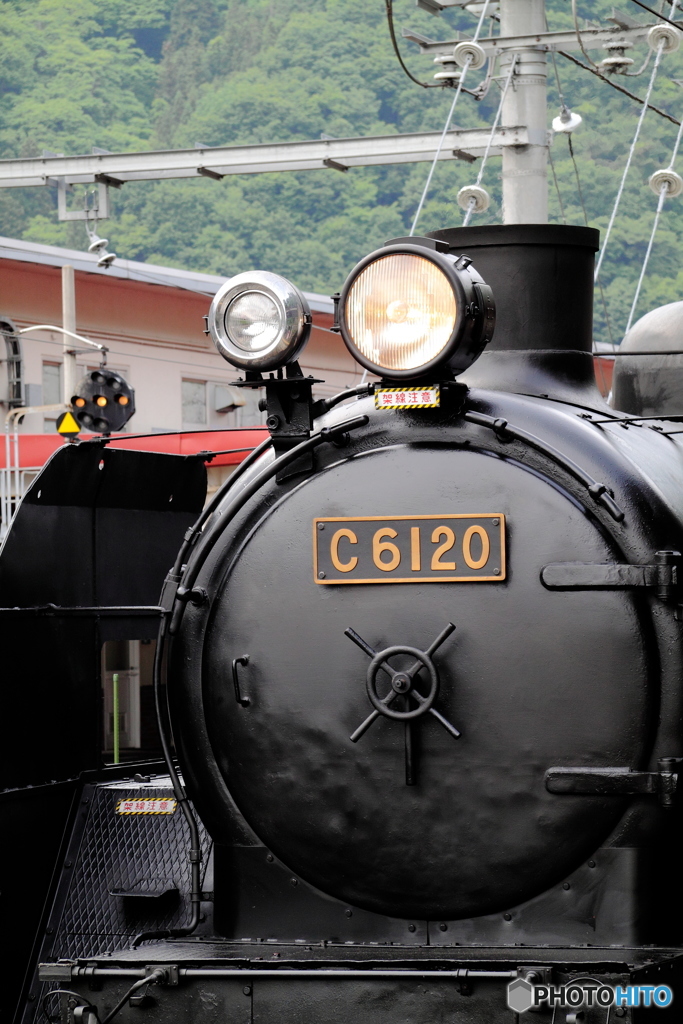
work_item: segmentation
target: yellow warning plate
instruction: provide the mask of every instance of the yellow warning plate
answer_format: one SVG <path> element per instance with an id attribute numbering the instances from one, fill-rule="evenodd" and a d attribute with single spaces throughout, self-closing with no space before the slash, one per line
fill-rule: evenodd
<path id="1" fill-rule="evenodd" d="M 390 409 L 413 408 L 419 409 L 430 408 L 436 408 L 440 406 L 440 386 L 436 384 L 419 388 L 379 388 L 374 391 L 376 409 Z"/>
<path id="2" fill-rule="evenodd" d="M 66 411 L 60 415 L 56 422 L 56 429 L 59 434 L 66 437 L 76 437 L 82 429 L 70 411 Z"/>
<path id="3" fill-rule="evenodd" d="M 129 799 L 118 799 L 116 806 L 116 813 L 120 815 L 125 814 L 137 815 L 144 814 L 172 814 L 176 811 L 177 801 L 173 798 L 133 798 Z"/>

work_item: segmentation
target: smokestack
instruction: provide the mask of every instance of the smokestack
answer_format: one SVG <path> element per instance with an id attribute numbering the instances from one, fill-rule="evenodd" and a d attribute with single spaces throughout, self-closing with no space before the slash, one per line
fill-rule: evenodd
<path id="1" fill-rule="evenodd" d="M 541 224 L 521 225 L 509 224 L 447 229 L 427 234 L 446 243 L 451 253 L 471 255 L 475 267 L 492 289 L 496 305 L 496 326 L 492 342 L 471 368 L 459 378 L 471 387 L 505 391 L 603 407 L 604 403 L 595 383 L 592 349 L 592 326 L 594 255 L 599 247 L 599 231 L 586 227 Z"/>

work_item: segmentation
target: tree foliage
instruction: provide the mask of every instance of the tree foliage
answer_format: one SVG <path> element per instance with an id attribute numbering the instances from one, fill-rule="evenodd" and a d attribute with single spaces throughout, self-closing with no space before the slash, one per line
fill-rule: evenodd
<path id="1" fill-rule="evenodd" d="M 448 90 L 422 90 L 403 75 L 389 43 L 383 0 L 0 0 L 0 157 L 37 156 L 44 150 L 69 154 L 90 152 L 92 145 L 115 151 L 254 143 L 441 129 L 452 97 Z M 337 289 L 356 260 L 389 237 L 408 232 L 428 172 L 426 163 L 385 167 L 228 177 L 219 183 L 202 179 L 128 184 L 113 196 L 114 214 L 105 231 L 119 256 L 226 274 L 257 267 L 280 271 L 306 289 L 324 292 Z M 605 230 L 641 107 L 558 55 L 557 70 L 565 101 L 585 119 L 573 138 L 587 222 Z M 648 240 L 657 199 L 646 186 L 650 173 L 669 163 L 676 127 L 648 111 L 601 276 L 612 336 L 621 338 Z M 0 231 L 14 236 L 83 248 L 87 239 L 82 225 L 56 221 L 56 198 L 50 189 L 0 190 Z M 637 312 L 683 297 L 683 275 L 679 255 L 683 238 L 683 198 L 668 200 Z M 460 223 L 462 214 L 455 201 L 458 188 L 475 180 L 478 166 L 451 159 L 439 164 L 419 225 L 423 231 Z M 584 223 L 584 211 L 566 138 L 557 135 L 551 148 L 562 204 L 551 179 L 551 220 Z M 435 38 L 452 38 L 457 30 L 472 32 L 472 17 L 461 11 L 434 18 L 405 0 L 395 0 L 397 22 Z M 683 92 L 674 79 L 683 75 L 683 50 L 664 57 L 652 101 L 676 116 L 683 115 Z M 462 95 L 454 119 L 462 127 L 491 124 L 500 95 L 495 85 L 480 104 Z M 493 196 L 492 207 L 477 223 L 501 221 L 500 160 L 493 157 L 482 180 Z M 434 68 L 411 43 L 401 42 L 404 55 L 415 75 L 428 80 Z M 572 26 L 564 0 L 547 0 L 550 28 Z M 612 14 L 609 0 L 582 0 L 583 13 L 596 21 Z M 549 67 L 550 115 L 559 110 L 558 86 L 551 60 Z M 639 76 L 617 81 L 643 96 L 651 68 Z M 609 338 L 601 300 L 596 303 L 598 337 Z M 631 51 L 636 67 L 647 51 L 644 44 Z M 632 16 L 648 17 L 634 6 Z"/>

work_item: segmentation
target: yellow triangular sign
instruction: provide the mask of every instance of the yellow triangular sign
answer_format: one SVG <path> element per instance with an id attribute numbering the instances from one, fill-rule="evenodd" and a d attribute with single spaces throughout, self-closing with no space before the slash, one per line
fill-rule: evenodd
<path id="1" fill-rule="evenodd" d="M 77 435 L 80 431 L 80 426 L 73 416 L 71 412 L 67 411 L 58 418 L 56 426 L 57 432 L 63 435 Z"/>

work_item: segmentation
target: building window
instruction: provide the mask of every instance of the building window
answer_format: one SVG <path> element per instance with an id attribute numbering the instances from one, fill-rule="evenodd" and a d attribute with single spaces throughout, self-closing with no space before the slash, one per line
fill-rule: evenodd
<path id="1" fill-rule="evenodd" d="M 42 368 L 42 400 L 44 405 L 58 404 L 62 402 L 62 363 L 44 362 Z"/>
<path id="2" fill-rule="evenodd" d="M 62 392 L 62 364 L 54 362 L 44 362 L 42 366 L 42 394 L 40 404 L 47 405 L 59 404 L 63 401 Z M 43 415 L 43 431 L 50 432 L 55 429 L 58 412 L 53 412 Z"/>
<path id="3" fill-rule="evenodd" d="M 182 419 L 184 424 L 195 425 L 205 425 L 207 421 L 207 391 L 206 382 L 182 379 Z"/>
<path id="4" fill-rule="evenodd" d="M 115 746 L 119 751 L 119 761 L 139 760 L 151 757 L 159 758 L 160 742 L 156 720 L 153 679 L 153 667 L 156 641 L 144 640 L 112 640 L 104 642 L 101 666 L 103 724 L 103 758 L 106 764 L 113 762 Z M 114 704 L 118 703 L 118 719 L 115 723 Z"/>

